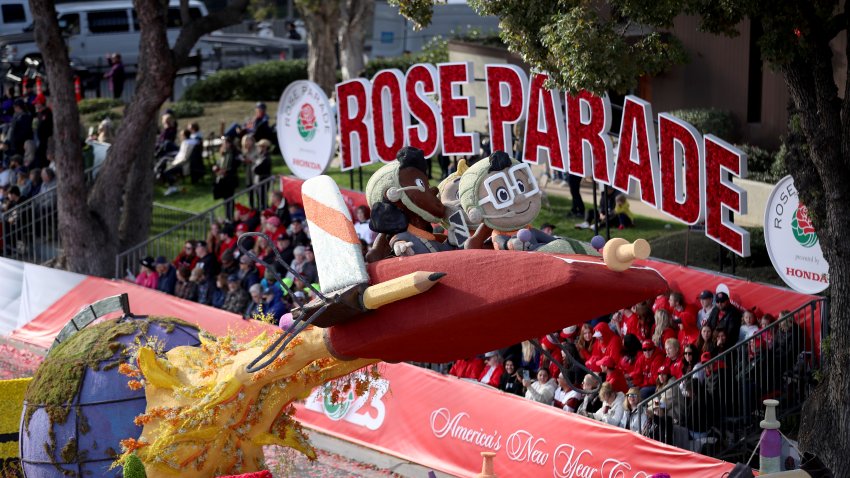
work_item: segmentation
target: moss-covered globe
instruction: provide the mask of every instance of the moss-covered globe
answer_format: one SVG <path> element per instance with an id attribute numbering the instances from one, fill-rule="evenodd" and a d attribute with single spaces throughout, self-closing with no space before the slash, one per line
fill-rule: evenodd
<path id="1" fill-rule="evenodd" d="M 20 437 L 22 465 L 27 478 L 58 477 L 122 477 L 121 467 L 109 469 L 117 455 L 121 453 L 119 441 L 128 438 L 138 438 L 142 429 L 134 424 L 135 417 L 144 412 L 146 404 L 144 389 L 132 389 L 128 384 L 131 379 L 119 373 L 119 365 L 132 359 L 139 345 L 152 345 L 158 351 L 166 351 L 178 346 L 200 344 L 197 327 L 178 319 L 157 317 L 136 317 L 102 322 L 85 328 L 54 348 L 39 368 L 27 391 L 21 423 Z"/>

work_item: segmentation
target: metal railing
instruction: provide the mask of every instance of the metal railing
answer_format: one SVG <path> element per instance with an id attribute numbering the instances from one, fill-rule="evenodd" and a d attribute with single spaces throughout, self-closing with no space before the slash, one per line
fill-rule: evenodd
<path id="1" fill-rule="evenodd" d="M 815 386 L 814 374 L 821 369 L 820 349 L 828 303 L 826 298 L 810 302 L 781 317 L 749 338 L 734 345 L 676 380 L 671 381 L 638 404 L 633 412 L 643 434 L 674 446 L 733 462 L 746 462 L 757 445 L 762 430 L 759 425 L 764 416 L 763 399 L 778 399 L 777 416 L 782 423 L 784 433 L 793 438 L 798 434 L 800 409 Z"/>
<path id="2" fill-rule="evenodd" d="M 172 259 L 178 255 L 186 241 L 193 240 L 205 240 L 211 224 L 218 219 L 231 218 L 236 203 L 243 202 L 262 209 L 266 203 L 269 190 L 278 188 L 279 182 L 276 176 L 271 176 L 204 211 L 194 215 L 179 222 L 143 242 L 124 251 L 117 255 L 115 261 L 115 278 L 121 278 L 127 275 L 128 271 L 136 273 L 140 260 L 147 256 L 157 257 L 162 256 Z"/>
<path id="3" fill-rule="evenodd" d="M 58 221 L 57 192 L 55 188 L 41 192 L 37 195 L 10 209 L 2 214 L 2 256 L 30 263 L 41 264 L 58 256 L 61 249 Z"/>
<path id="4" fill-rule="evenodd" d="M 154 202 L 153 205 L 150 230 L 151 234 L 157 234 L 167 230 L 195 216 L 196 212 L 160 203 Z"/>

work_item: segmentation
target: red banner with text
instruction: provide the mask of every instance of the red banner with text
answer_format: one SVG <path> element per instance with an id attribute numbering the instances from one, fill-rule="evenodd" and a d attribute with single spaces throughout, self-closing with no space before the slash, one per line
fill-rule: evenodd
<path id="1" fill-rule="evenodd" d="M 304 402 L 297 405 L 297 419 L 307 427 L 456 476 L 469 477 L 481 472 L 481 451 L 495 451 L 495 474 L 508 477 L 544 477 L 645 478 L 662 471 L 676 478 L 719 477 L 732 468 L 731 464 L 654 441 L 631 432 L 487 387 L 405 364 L 384 364 L 382 368 L 382 379 L 374 382 L 367 395 L 357 396 L 351 393 L 334 404 L 325 388 L 319 387 Z"/>

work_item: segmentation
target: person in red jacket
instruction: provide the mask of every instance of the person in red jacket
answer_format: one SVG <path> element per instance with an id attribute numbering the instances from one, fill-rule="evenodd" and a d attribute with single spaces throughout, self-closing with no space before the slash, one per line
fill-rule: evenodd
<path id="1" fill-rule="evenodd" d="M 498 388 L 501 377 L 504 371 L 504 368 L 502 358 L 497 350 L 485 354 L 486 364 L 484 368 L 478 377 L 478 381 L 484 384 L 489 385 L 495 388 Z"/>
<path id="2" fill-rule="evenodd" d="M 474 380 L 478 380 L 484 368 L 484 361 L 479 357 L 473 357 L 473 358 L 457 360 L 451 368 L 448 374 L 461 378 L 465 378 Z"/>
<path id="3" fill-rule="evenodd" d="M 593 352 L 590 358 L 585 364 L 587 368 L 595 372 L 599 372 L 600 368 L 597 364 L 603 357 L 609 357 L 613 359 L 614 363 L 618 363 L 621 358 L 622 339 L 614 333 L 606 322 L 600 322 L 594 328 L 593 336 L 596 340 L 593 346 Z"/>
<path id="4" fill-rule="evenodd" d="M 642 352 L 638 357 L 634 368 L 635 372 L 631 376 L 633 384 L 641 389 L 641 399 L 646 398 L 654 392 L 658 368 L 663 364 L 664 356 L 655 346 L 653 342 L 649 340 L 645 340 L 642 344 Z"/>
<path id="5" fill-rule="evenodd" d="M 601 358 L 596 365 L 600 367 L 601 373 L 605 374 L 605 381 L 610 383 L 615 392 L 621 392 L 625 393 L 629 387 L 625 377 L 622 371 L 616 368 L 616 364 L 612 358 L 608 356 Z"/>
<path id="6" fill-rule="evenodd" d="M 695 307 L 691 305 L 686 305 L 682 294 L 678 292 L 674 292 L 669 295 L 670 311 L 673 318 L 674 328 L 678 329 L 678 340 L 682 346 L 695 343 L 699 337 L 699 330 L 697 326 L 697 311 Z"/>

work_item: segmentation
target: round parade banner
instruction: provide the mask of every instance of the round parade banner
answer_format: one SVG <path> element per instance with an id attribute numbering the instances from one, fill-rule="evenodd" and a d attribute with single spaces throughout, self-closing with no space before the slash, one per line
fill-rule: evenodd
<path id="1" fill-rule="evenodd" d="M 799 202 L 798 192 L 794 185 L 793 179 L 790 175 L 777 182 L 768 200 L 765 212 L 764 232 L 766 245 L 771 261 L 779 275 L 788 286 L 797 291 L 809 294 L 815 294 L 824 290 L 829 286 L 828 265 L 824 258 L 817 235 L 805 205 Z"/>
<path id="2" fill-rule="evenodd" d="M 320 175 L 328 168 L 335 151 L 336 125 L 334 113 L 327 96 L 316 83 L 304 80 L 300 80 L 292 83 L 286 88 L 280 98 L 277 116 L 277 133 L 282 155 L 287 165 L 296 177 L 306 179 Z"/>

